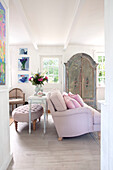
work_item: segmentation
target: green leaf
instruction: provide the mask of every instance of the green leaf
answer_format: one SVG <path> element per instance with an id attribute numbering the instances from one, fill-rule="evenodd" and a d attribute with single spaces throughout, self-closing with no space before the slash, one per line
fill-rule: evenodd
<path id="1" fill-rule="evenodd" d="M 102 62 L 102 56 L 98 56 L 98 62 Z"/>

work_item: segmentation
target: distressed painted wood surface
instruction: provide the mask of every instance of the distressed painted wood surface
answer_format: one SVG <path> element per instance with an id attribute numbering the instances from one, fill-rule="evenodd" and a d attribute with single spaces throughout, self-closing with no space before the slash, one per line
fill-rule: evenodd
<path id="1" fill-rule="evenodd" d="M 79 94 L 84 100 L 86 103 L 96 108 L 96 67 L 97 65 L 95 61 L 88 55 L 83 53 L 79 53 L 71 57 L 69 61 L 66 63 L 65 64 L 65 89 L 67 92 L 71 92 L 75 94 Z"/>

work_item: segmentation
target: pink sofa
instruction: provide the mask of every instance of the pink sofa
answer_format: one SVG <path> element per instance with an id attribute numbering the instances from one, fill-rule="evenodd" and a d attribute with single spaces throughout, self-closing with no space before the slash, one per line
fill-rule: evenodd
<path id="1" fill-rule="evenodd" d="M 100 131 L 101 115 L 98 111 L 89 106 L 84 103 L 84 106 L 82 107 L 71 109 L 67 109 L 67 107 L 61 93 L 59 91 L 55 91 L 53 92 L 48 94 L 48 105 L 53 118 L 57 133 L 58 133 L 58 140 L 62 140 L 63 137 L 72 137 L 77 136 L 88 133 L 96 131 Z"/>

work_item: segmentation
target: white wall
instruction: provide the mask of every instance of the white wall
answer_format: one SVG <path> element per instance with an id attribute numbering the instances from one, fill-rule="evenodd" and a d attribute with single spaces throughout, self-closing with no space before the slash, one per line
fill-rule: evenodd
<path id="1" fill-rule="evenodd" d="M 67 62 L 72 56 L 78 53 L 84 53 L 89 54 L 96 62 L 97 53 L 100 52 L 104 52 L 104 48 L 102 47 L 91 46 L 75 45 L 69 45 L 65 51 L 63 48 L 63 46 L 39 46 L 37 51 L 32 45 L 19 45 L 15 46 L 10 46 L 10 48 L 11 70 L 12 75 L 11 77 L 12 81 L 11 88 L 16 87 L 18 87 L 22 89 L 26 94 L 26 101 L 28 96 L 33 94 L 34 92 L 34 85 L 33 87 L 29 81 L 29 83 L 21 84 L 23 83 L 18 83 L 18 73 L 26 73 L 24 72 L 18 71 L 18 64 L 19 52 L 19 48 L 28 48 L 28 55 L 30 58 L 30 68 L 29 72 L 25 72 L 31 74 L 31 72 L 36 72 L 38 69 L 41 70 L 41 57 L 44 56 L 59 56 L 61 59 L 62 66 L 60 72 L 60 76 L 62 80 L 60 83 L 60 84 L 55 85 L 54 83 L 52 86 L 52 88 L 57 88 L 63 91 L 63 81 L 64 77 L 63 72 L 63 63 Z M 104 88 L 97 88 L 97 99 L 99 100 L 104 99 Z M 44 91 L 48 91 L 51 90 L 51 85 L 47 84 L 44 87 Z M 101 89 L 101 93 L 100 91 Z"/>
<path id="2" fill-rule="evenodd" d="M 30 76 L 32 72 L 37 72 L 37 71 L 40 67 L 40 59 L 38 55 L 36 50 L 35 49 L 32 45 L 18 45 L 16 46 L 10 46 L 10 64 L 11 78 L 10 76 L 11 80 L 11 87 L 9 88 L 16 88 L 16 87 L 20 88 L 24 91 L 26 99 L 27 101 L 28 96 L 32 95 L 34 92 L 34 88 L 35 88 L 30 82 L 26 83 L 18 83 L 18 74 L 29 74 L 29 76 Z M 24 55 L 24 56 L 29 57 L 29 71 L 18 71 L 18 59 L 22 57 L 23 57 L 23 55 L 19 55 L 19 48 L 28 48 L 28 55 Z"/>
<path id="3" fill-rule="evenodd" d="M 70 58 L 71 57 L 76 54 L 79 53 L 85 53 L 89 55 L 96 61 L 96 53 L 101 52 L 101 53 L 104 52 L 104 47 L 102 46 L 95 46 L 81 45 L 69 45 L 65 51 L 64 52 L 64 62 L 67 62 Z"/>
<path id="4" fill-rule="evenodd" d="M 11 78 L 10 76 L 11 82 L 11 87 L 9 88 L 13 88 L 17 87 L 22 89 L 25 92 L 26 102 L 28 97 L 29 96 L 35 93 L 34 92 L 35 86 L 32 85 L 31 82 L 25 83 L 18 83 L 18 74 L 27 74 L 31 75 L 31 72 L 37 72 L 38 70 L 41 71 L 41 56 L 58 56 L 62 58 L 62 51 L 63 51 L 61 47 L 53 47 L 55 46 L 49 47 L 39 47 L 39 49 L 37 50 L 35 50 L 34 46 L 30 45 L 18 45 L 16 46 L 10 45 L 10 64 Z M 18 71 L 18 58 L 23 56 L 21 55 L 19 55 L 19 48 L 28 48 L 28 55 L 25 56 L 30 57 L 29 66 L 29 71 Z M 44 91 L 48 91 L 51 90 L 51 85 L 47 84 L 44 87 Z M 57 85 L 53 84 L 52 87 L 53 88 L 59 88 L 62 92 L 62 88 L 61 83 Z M 62 71 L 61 69 L 60 76 L 62 76 Z"/>
<path id="5" fill-rule="evenodd" d="M 8 45 L 7 43 L 6 45 L 6 49 L 7 47 L 6 52 L 6 85 L 4 86 L 0 86 L 0 170 L 6 170 L 12 158 L 12 155 L 10 153 L 10 142 L 9 125 L 9 98 L 8 81 L 8 47 L 7 49 Z M 1 1 L 4 6 L 6 10 L 6 13 L 8 19 L 8 0 L 5 1 L 1 0 Z M 8 26 L 7 24 L 6 28 L 8 31 Z M 6 31 L 6 36 L 7 34 L 7 33 Z"/>

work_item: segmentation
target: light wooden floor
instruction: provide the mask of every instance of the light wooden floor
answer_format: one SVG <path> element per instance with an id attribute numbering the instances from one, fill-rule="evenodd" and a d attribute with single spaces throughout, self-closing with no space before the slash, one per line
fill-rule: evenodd
<path id="1" fill-rule="evenodd" d="M 10 126 L 11 140 L 11 149 L 13 153 L 13 160 L 10 165 L 8 169 L 9 170 L 99 170 L 100 168 L 100 147 L 96 140 L 94 140 L 95 138 L 93 134 L 89 134 L 78 137 L 70 138 L 66 138 L 62 140 L 64 141 L 58 141 L 56 131 L 53 122 L 50 114 L 47 126 L 47 132 L 45 136 L 43 133 L 43 120 L 39 123 L 37 123 L 37 128 L 35 132 L 32 132 L 32 134 L 28 134 L 28 124 L 26 123 L 20 123 L 19 126 L 19 133 L 16 132 L 14 128 L 14 123 Z"/>
<path id="2" fill-rule="evenodd" d="M 9 125 L 11 125 L 14 121 L 12 117 L 10 117 L 9 120 Z"/>

